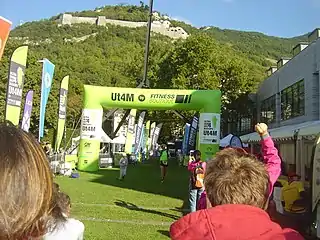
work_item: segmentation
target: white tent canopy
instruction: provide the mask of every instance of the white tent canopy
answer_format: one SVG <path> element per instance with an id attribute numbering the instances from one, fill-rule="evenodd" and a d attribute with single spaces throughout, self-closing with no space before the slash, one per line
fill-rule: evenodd
<path id="1" fill-rule="evenodd" d="M 300 129 L 298 133 L 299 136 L 314 136 L 319 134 L 320 132 L 320 121 L 316 121 L 314 122 L 312 123 L 314 124 L 311 124 Z"/>
<path id="2" fill-rule="evenodd" d="M 233 134 L 230 134 L 220 140 L 220 144 L 219 146 L 224 148 L 230 146 L 230 142 L 234 136 Z M 243 145 L 242 143 L 243 147 L 248 147 L 248 144 L 243 143 Z"/>
<path id="3" fill-rule="evenodd" d="M 306 122 L 298 124 L 290 125 L 272 129 L 269 130 L 270 135 L 273 139 L 280 140 L 286 140 L 293 139 L 293 138 L 296 133 L 300 136 L 312 135 L 315 132 L 319 133 L 320 131 L 320 121 L 314 122 L 316 121 L 308 121 L 310 122 Z M 256 132 L 252 132 L 254 133 L 247 134 L 240 137 L 243 142 L 256 142 L 260 141 L 260 137 Z"/>
<path id="4" fill-rule="evenodd" d="M 101 142 L 104 143 L 111 143 L 112 141 L 112 139 L 101 129 L 100 133 L 101 135 Z"/>
<path id="5" fill-rule="evenodd" d="M 125 137 L 120 135 L 120 136 L 117 137 L 112 140 L 111 143 L 118 144 L 123 144 L 124 146 L 126 139 Z"/>
<path id="6" fill-rule="evenodd" d="M 302 129 L 314 123 L 313 121 L 309 121 L 311 122 L 306 122 L 298 124 L 281 127 L 273 130 L 272 128 L 270 131 L 270 135 L 275 139 L 288 139 L 293 138 L 296 133 L 297 133 Z"/>
<path id="7" fill-rule="evenodd" d="M 230 145 L 230 142 L 233 136 L 233 134 L 230 134 L 228 135 L 222 139 L 220 141 L 220 147 L 226 147 Z"/>
<path id="8" fill-rule="evenodd" d="M 240 139 L 244 142 L 250 142 L 250 140 L 256 137 L 258 137 L 257 133 L 254 132 L 252 133 L 240 136 Z"/>
<path id="9" fill-rule="evenodd" d="M 125 137 L 121 135 L 113 139 L 112 139 L 104 132 L 102 128 L 101 129 L 101 142 L 104 143 L 108 143 L 121 144 L 125 144 L 126 139 L 125 138 Z"/>

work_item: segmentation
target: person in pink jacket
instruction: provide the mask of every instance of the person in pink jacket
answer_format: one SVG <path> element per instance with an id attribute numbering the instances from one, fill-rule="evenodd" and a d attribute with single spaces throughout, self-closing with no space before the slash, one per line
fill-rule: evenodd
<path id="1" fill-rule="evenodd" d="M 269 173 L 263 162 L 257 160 L 255 156 L 233 148 L 229 148 L 218 152 L 215 157 L 206 163 L 205 180 L 205 186 L 209 208 L 200 210 L 189 214 L 179 219 L 170 226 L 170 240 L 246 240 L 250 239 L 255 240 L 304 240 L 303 236 L 291 228 L 284 228 L 272 221 L 268 214 L 267 209 L 271 185 L 270 182 L 276 175 L 278 171 L 276 165 L 278 165 L 275 157 L 273 164 L 269 158 L 268 165 Z M 267 140 L 267 134 L 262 134 L 266 144 L 273 142 Z M 272 155 L 273 150 L 269 148 L 267 153 Z"/>
<path id="2" fill-rule="evenodd" d="M 189 161 L 188 165 L 188 169 L 191 173 L 189 183 L 189 200 L 190 212 L 195 212 L 197 209 L 197 204 L 200 198 L 200 197 L 204 190 L 204 181 L 203 183 L 204 176 L 204 172 L 206 167 L 206 163 L 202 161 L 201 160 L 201 153 L 198 149 L 193 152 L 193 158 Z"/>
<path id="3" fill-rule="evenodd" d="M 281 159 L 279 156 L 277 148 L 275 146 L 273 141 L 268 132 L 268 128 L 266 124 L 262 123 L 258 123 L 255 127 L 256 132 L 260 135 L 261 139 L 261 147 L 263 160 L 267 169 L 269 176 L 269 198 L 272 193 L 274 185 L 281 173 Z M 201 196 L 198 203 L 197 209 L 206 209 L 207 207 L 206 192 L 204 191 Z M 242 151 L 246 151 L 240 148 L 239 150 Z"/>

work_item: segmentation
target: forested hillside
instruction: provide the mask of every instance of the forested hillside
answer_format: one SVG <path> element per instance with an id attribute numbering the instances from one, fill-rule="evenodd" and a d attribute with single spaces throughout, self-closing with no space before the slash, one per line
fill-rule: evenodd
<path id="1" fill-rule="evenodd" d="M 116 26 L 99 27 L 94 25 L 82 24 L 70 26 L 65 25 L 57 27 L 56 16 L 50 19 L 27 23 L 23 24 L 12 31 L 5 50 L 4 56 L 0 63 L 1 110 L 4 109 L 5 92 L 9 60 L 14 49 L 27 41 L 30 45 L 28 58 L 26 78 L 24 92 L 33 88 L 36 92 L 31 125 L 31 130 L 36 131 L 38 122 L 41 74 L 41 65 L 37 61 L 46 57 L 56 65 L 54 81 L 47 109 L 46 120 L 46 129 L 55 129 L 58 103 L 58 90 L 63 76 L 70 75 L 70 81 L 68 101 L 68 127 L 73 128 L 81 115 L 82 95 L 82 84 L 89 84 L 107 86 L 134 87 L 142 78 L 144 50 L 146 31 L 145 27 L 134 29 Z M 234 105 L 235 100 L 247 93 L 254 90 L 258 83 L 265 78 L 265 69 L 281 56 L 290 56 L 292 47 L 300 41 L 305 41 L 305 36 L 289 39 L 270 37 L 262 34 L 220 29 L 214 27 L 198 29 L 184 23 L 171 20 L 173 26 L 182 26 L 191 36 L 186 40 L 175 41 L 159 34 L 152 34 L 150 56 L 150 66 L 148 75 L 152 88 L 183 88 L 212 89 L 221 88 L 223 95 L 223 115 L 230 117 L 227 109 Z M 147 21 L 148 7 L 141 2 L 141 6 L 107 6 L 91 11 L 72 13 L 77 16 L 96 16 L 103 15 L 111 19 L 115 19 L 135 21 Z M 173 114 L 169 113 L 165 115 L 150 111 L 149 118 L 170 121 L 163 130 L 170 136 L 170 131 L 177 122 L 173 123 Z M 87 40 L 76 42 L 67 40 L 87 35 Z M 1 119 L 4 111 L 0 111 Z"/>
<path id="2" fill-rule="evenodd" d="M 247 32 L 231 30 L 224 30 L 217 28 L 213 27 L 205 31 L 207 31 L 212 37 L 221 42 L 229 43 L 233 48 L 242 52 L 246 54 L 248 58 L 252 60 L 257 62 L 265 67 L 269 67 L 270 63 L 274 63 L 281 57 L 290 57 L 292 49 L 298 42 L 302 42 L 307 41 L 307 35 L 297 37 L 293 38 L 282 38 L 267 36 L 261 33 L 253 32 Z"/>

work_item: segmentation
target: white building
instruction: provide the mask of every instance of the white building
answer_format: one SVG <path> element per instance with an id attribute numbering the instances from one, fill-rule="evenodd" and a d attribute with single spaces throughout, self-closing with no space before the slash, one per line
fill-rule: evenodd
<path id="1" fill-rule="evenodd" d="M 266 122 L 269 126 L 271 135 L 279 145 L 279 150 L 288 170 L 294 170 L 303 177 L 306 176 L 306 172 L 310 167 L 312 151 L 315 137 L 320 133 L 320 107 L 319 103 L 320 97 L 320 93 L 319 89 L 320 83 L 319 73 L 320 67 L 320 29 L 315 29 L 308 37 L 308 43 L 300 43 L 292 49 L 293 58 L 280 58 L 276 66 L 272 67 L 268 70 L 268 78 L 262 82 L 256 94 L 257 114 L 257 118 L 258 122 Z M 256 133 L 252 133 L 240 137 L 243 141 L 249 143 L 253 146 L 260 140 Z"/>

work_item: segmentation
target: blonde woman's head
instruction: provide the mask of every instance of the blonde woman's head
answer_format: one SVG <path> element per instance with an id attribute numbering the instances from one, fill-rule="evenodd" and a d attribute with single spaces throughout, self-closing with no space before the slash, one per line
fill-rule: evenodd
<path id="1" fill-rule="evenodd" d="M 34 137 L 13 126 L 9 126 L 6 124 L 0 124 L 0 240 L 15 239 L 15 240 L 26 239 L 30 239 L 39 237 L 45 233 L 45 229 L 47 217 L 50 213 L 50 209 L 52 196 L 53 187 L 52 176 L 46 156 L 41 147 Z"/>

